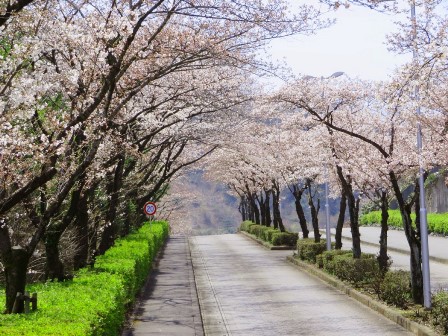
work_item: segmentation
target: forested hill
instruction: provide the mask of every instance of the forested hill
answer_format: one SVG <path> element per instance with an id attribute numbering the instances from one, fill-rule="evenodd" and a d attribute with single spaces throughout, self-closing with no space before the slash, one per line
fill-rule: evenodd
<path id="1" fill-rule="evenodd" d="M 173 216 L 170 219 L 174 232 L 186 232 L 193 235 L 218 234 L 227 233 L 234 233 L 241 222 L 241 217 L 238 211 L 238 199 L 227 192 L 226 186 L 210 182 L 204 179 L 202 171 L 196 170 L 177 180 L 172 183 L 170 190 L 171 195 L 178 194 L 181 199 L 182 206 L 181 211 L 173 212 Z"/>
<path id="2" fill-rule="evenodd" d="M 238 211 L 239 200 L 229 193 L 228 188 L 224 185 L 207 181 L 204 177 L 202 171 L 197 170 L 190 173 L 179 180 L 173 181 L 170 191 L 171 194 L 178 194 L 182 201 L 182 211 L 176 212 L 175 216 L 170 218 L 174 230 L 188 233 L 194 235 L 233 233 L 237 230 L 241 221 L 241 216 Z M 286 227 L 296 233 L 299 229 L 298 220 L 295 211 L 294 199 L 288 189 L 284 189 L 281 195 L 281 214 Z M 338 213 L 339 199 L 330 200 L 330 210 L 332 222 L 336 223 L 336 217 Z M 323 226 L 324 223 L 324 198 L 321 202 L 320 221 Z M 307 217 L 309 217 L 306 196 L 302 201 Z"/>

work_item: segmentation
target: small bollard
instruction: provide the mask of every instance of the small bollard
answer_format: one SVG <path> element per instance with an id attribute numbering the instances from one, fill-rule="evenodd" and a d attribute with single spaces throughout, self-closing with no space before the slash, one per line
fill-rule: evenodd
<path id="1" fill-rule="evenodd" d="M 25 292 L 24 299 L 24 312 L 25 314 L 29 314 L 30 310 L 30 297 L 29 292 Z"/>
<path id="2" fill-rule="evenodd" d="M 31 300 L 32 306 L 32 311 L 36 311 L 37 309 L 37 293 L 33 293 L 32 296 Z"/>

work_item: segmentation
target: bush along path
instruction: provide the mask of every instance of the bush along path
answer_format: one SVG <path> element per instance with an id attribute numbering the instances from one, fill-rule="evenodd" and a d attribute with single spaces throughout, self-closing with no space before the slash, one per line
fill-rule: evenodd
<path id="1" fill-rule="evenodd" d="M 448 213 L 427 213 L 428 231 L 434 233 L 441 235 L 448 235 Z M 368 226 L 371 225 L 379 225 L 381 222 L 381 211 L 372 211 L 362 215 L 360 219 L 360 224 Z M 402 229 L 403 227 L 401 216 L 399 210 L 388 210 L 388 227 L 393 228 Z M 415 228 L 415 213 L 411 213 L 411 219 Z"/>
<path id="2" fill-rule="evenodd" d="M 272 250 L 281 250 L 288 249 L 295 250 L 298 238 L 298 234 L 289 232 L 281 232 L 280 230 L 270 227 L 256 224 L 250 221 L 245 221 L 241 223 L 239 231 L 253 236 L 256 240 Z"/>
<path id="3" fill-rule="evenodd" d="M 167 222 L 147 222 L 138 231 L 116 241 L 114 245 L 104 255 L 97 257 L 95 267 L 82 269 L 74 276 L 73 280 L 62 282 L 49 282 L 30 285 L 26 290 L 38 293 L 38 310 L 29 314 L 18 314 L 0 315 L 0 335 L 13 336 L 17 335 L 50 336 L 109 336 L 118 335 L 124 321 L 126 312 L 134 301 L 137 293 L 144 283 L 156 255 L 168 236 L 169 228 Z M 4 293 L 1 293 L 0 300 L 4 300 Z"/>

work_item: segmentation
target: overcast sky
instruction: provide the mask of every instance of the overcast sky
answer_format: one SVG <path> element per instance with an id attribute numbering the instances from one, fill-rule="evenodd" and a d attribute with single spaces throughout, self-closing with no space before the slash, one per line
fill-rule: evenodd
<path id="1" fill-rule="evenodd" d="M 397 29 L 393 23 L 397 19 L 392 16 L 384 14 L 358 6 L 352 6 L 348 9 L 342 8 L 332 13 L 337 19 L 336 24 L 327 29 L 318 31 L 316 35 L 306 36 L 297 36 L 286 38 L 272 42 L 271 52 L 274 58 L 286 61 L 295 74 L 303 74 L 315 76 L 328 76 L 337 71 L 343 71 L 351 77 L 358 77 L 362 79 L 382 80 L 392 73 L 395 67 L 410 59 L 412 55 L 397 55 L 388 51 L 385 43 L 387 34 Z"/>

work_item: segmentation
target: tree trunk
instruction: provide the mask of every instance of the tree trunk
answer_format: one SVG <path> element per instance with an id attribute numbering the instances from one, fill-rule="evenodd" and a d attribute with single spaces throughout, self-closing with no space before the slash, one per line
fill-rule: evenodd
<path id="1" fill-rule="evenodd" d="M 244 198 L 243 196 L 240 196 L 240 201 L 239 208 L 238 208 L 242 218 L 243 223 L 245 220 L 246 222 L 246 210 Z M 127 217 L 128 219 L 128 216 Z"/>
<path id="2" fill-rule="evenodd" d="M 350 224 L 352 236 L 353 246 L 352 244 L 353 258 L 361 258 L 361 244 L 359 228 L 359 204 L 360 200 L 355 198 L 352 188 L 349 189 L 347 200 L 349 210 L 350 220 Z"/>
<path id="3" fill-rule="evenodd" d="M 421 247 L 420 243 L 417 239 L 413 239 L 409 243 L 411 251 L 410 257 L 411 273 L 411 282 L 413 302 L 420 304 L 423 304 L 423 275 L 421 265 Z"/>
<path id="4" fill-rule="evenodd" d="M 257 201 L 259 205 L 261 220 L 261 225 L 266 226 L 266 217 L 265 202 L 263 196 L 263 192 L 260 192 L 260 196 L 258 197 L 257 195 Z"/>
<path id="5" fill-rule="evenodd" d="M 271 214 L 270 203 L 270 199 L 272 192 L 268 190 L 265 190 L 265 207 L 266 225 L 268 227 L 270 227 L 272 223 Z"/>
<path id="6" fill-rule="evenodd" d="M 410 214 L 411 212 L 411 206 L 406 205 L 399 187 L 398 181 L 393 171 L 389 171 L 389 176 L 400 211 L 402 219 L 404 231 L 410 248 L 410 260 L 411 280 L 412 294 L 414 303 L 423 304 L 423 277 L 421 265 L 421 248 L 419 239 L 417 236 L 415 231 L 412 227 L 412 222 Z"/>
<path id="7" fill-rule="evenodd" d="M 255 223 L 255 214 L 251 201 L 250 203 L 250 198 L 249 196 L 247 201 L 248 213 L 248 217 L 251 222 Z"/>
<path id="8" fill-rule="evenodd" d="M 26 281 L 26 277 L 30 256 L 30 254 L 23 248 L 19 246 L 13 246 L 10 252 L 10 256 L 7 261 L 4 265 L 4 269 L 6 284 L 5 282 L 6 300 L 6 313 L 12 313 L 14 303 L 17 293 L 22 293 L 23 295 L 25 291 Z M 24 308 L 23 301 L 19 304 L 17 313 L 22 313 Z"/>
<path id="9" fill-rule="evenodd" d="M 277 224 L 277 228 L 282 232 L 286 231 L 281 217 L 280 206 L 280 191 L 279 186 L 275 180 L 273 183 L 273 206 L 274 222 L 274 226 L 275 228 L 275 223 Z"/>
<path id="10" fill-rule="evenodd" d="M 352 238 L 352 244 L 353 258 L 361 258 L 361 248 L 359 226 L 359 199 L 356 199 L 353 191 L 351 179 L 350 175 L 344 176 L 341 166 L 337 166 L 337 173 L 342 185 L 342 187 L 346 196 L 349 213 Z"/>
<path id="11" fill-rule="evenodd" d="M 79 206 L 81 195 L 85 180 L 85 176 L 82 176 L 78 185 L 72 192 L 70 201 L 70 205 L 63 218 L 59 221 L 54 220 L 49 226 L 45 234 L 45 238 L 44 240 L 46 252 L 46 263 L 45 276 L 46 280 L 54 280 L 63 281 L 65 278 L 65 268 L 63 263 L 60 259 L 59 244 L 61 236 L 72 222 L 79 210 Z M 72 248 L 76 249 L 76 245 Z"/>
<path id="12" fill-rule="evenodd" d="M 293 185 L 293 195 L 295 199 L 295 207 L 302 233 L 303 237 L 304 238 L 308 238 L 309 234 L 309 230 L 308 229 L 305 215 L 301 202 L 301 200 L 304 190 L 295 185 Z"/>
<path id="13" fill-rule="evenodd" d="M 135 189 L 127 194 L 126 199 L 127 197 L 126 213 L 125 215 L 124 226 L 121 233 L 121 236 L 127 235 L 135 227 L 140 223 L 142 223 L 146 220 L 141 221 L 140 218 L 141 218 L 142 210 L 138 208 L 137 201 L 138 195 Z"/>
<path id="14" fill-rule="evenodd" d="M 255 201 L 255 198 L 253 194 L 250 197 L 251 206 L 253 210 L 254 215 L 255 223 L 259 225 L 260 223 L 261 225 L 260 218 L 260 212 L 258 207 Z"/>
<path id="15" fill-rule="evenodd" d="M 306 183 L 307 188 L 308 192 L 308 204 L 310 208 L 312 223 L 312 225 L 314 233 L 314 239 L 316 243 L 320 242 L 320 239 L 321 235 L 319 231 L 318 213 L 320 209 L 320 201 L 318 198 L 317 203 L 317 208 L 314 202 L 312 190 L 311 185 L 311 180 L 307 179 L 305 183 Z"/>
<path id="16" fill-rule="evenodd" d="M 415 262 L 417 266 L 416 277 L 411 281 L 415 281 L 415 294 L 413 291 L 413 296 L 414 300 L 420 300 L 417 302 L 424 303 L 423 288 L 423 275 L 422 264 L 421 243 L 420 220 L 420 186 L 417 178 L 415 185 L 415 193 L 414 197 L 415 203 L 415 212 L 416 216 L 415 223 L 415 230 L 413 233 L 413 242 L 414 248 L 411 249 L 411 262 Z M 408 207 L 410 213 L 411 206 Z M 426 180 L 426 175 L 424 177 Z"/>
<path id="17" fill-rule="evenodd" d="M 272 201 L 273 209 L 273 225 L 275 229 L 279 229 L 279 211 L 277 211 L 278 204 L 277 199 L 277 191 L 275 187 L 275 185 L 273 185 L 272 193 L 273 203 Z"/>
<path id="18" fill-rule="evenodd" d="M 248 205 L 247 198 L 244 196 L 243 200 L 242 198 L 243 204 L 244 216 L 245 220 L 250 220 L 250 210 Z"/>
<path id="19" fill-rule="evenodd" d="M 339 213 L 336 227 L 335 240 L 335 249 L 342 249 L 342 231 L 344 223 L 345 218 L 346 206 L 346 200 L 347 202 L 346 196 L 344 190 L 342 190 L 340 202 Z"/>
<path id="20" fill-rule="evenodd" d="M 119 193 L 122 185 L 122 181 L 124 165 L 124 157 L 120 156 L 119 160 L 115 169 L 114 176 L 112 180 L 108 183 L 107 192 L 110 199 L 106 216 L 106 224 L 102 233 L 98 250 L 98 254 L 101 255 L 105 253 L 105 251 L 111 247 L 115 241 L 118 230 L 117 226 L 116 219 L 117 210 L 119 206 Z"/>
<path id="21" fill-rule="evenodd" d="M 63 231 L 58 230 L 46 231 L 45 238 L 46 264 L 45 273 L 45 280 L 54 280 L 63 281 L 65 277 L 65 272 L 64 265 L 60 259 L 59 246 L 59 242 L 62 235 Z"/>
<path id="22" fill-rule="evenodd" d="M 78 244 L 74 256 L 74 270 L 77 270 L 86 266 L 88 262 L 89 250 L 89 229 L 88 224 L 89 220 L 88 207 L 88 200 L 91 192 L 92 194 L 94 189 L 95 188 L 91 189 L 82 196 L 78 204 L 78 210 L 75 218 L 74 225 L 75 230 Z"/>
<path id="23" fill-rule="evenodd" d="M 380 242 L 380 247 L 379 254 L 377 258 L 380 268 L 382 272 L 386 272 L 388 268 L 388 262 L 389 258 L 387 252 L 387 247 L 388 219 L 389 215 L 388 210 L 389 205 L 387 199 L 387 194 L 384 190 L 381 193 L 381 230 L 380 239 L 379 244 Z"/>

